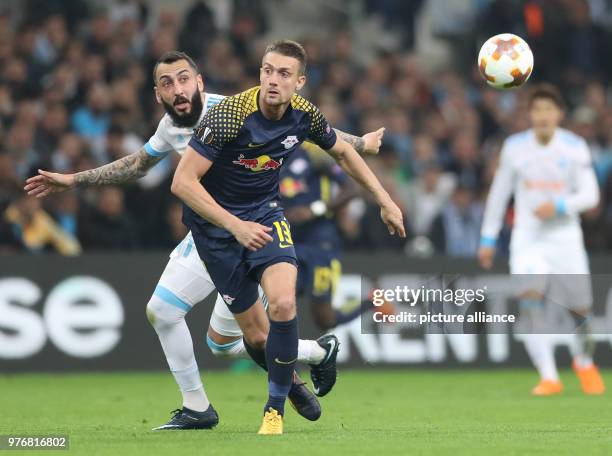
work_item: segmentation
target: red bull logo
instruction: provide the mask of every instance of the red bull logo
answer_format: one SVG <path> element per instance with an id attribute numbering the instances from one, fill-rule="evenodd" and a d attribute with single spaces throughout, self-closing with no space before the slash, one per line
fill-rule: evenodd
<path id="1" fill-rule="evenodd" d="M 283 160 L 277 161 L 273 159 L 268 155 L 264 155 L 254 158 L 245 158 L 243 154 L 240 154 L 237 160 L 235 160 L 231 163 L 243 166 L 248 169 L 254 172 L 257 172 L 269 170 L 275 170 L 280 168 L 282 164 Z"/>

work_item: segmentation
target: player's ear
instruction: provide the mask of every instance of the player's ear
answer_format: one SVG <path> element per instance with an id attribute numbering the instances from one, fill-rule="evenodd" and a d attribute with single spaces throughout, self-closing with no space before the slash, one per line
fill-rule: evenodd
<path id="1" fill-rule="evenodd" d="M 295 90 L 298 91 L 305 85 L 306 81 L 306 76 L 304 75 L 302 75 L 298 77 L 298 78 Z"/>
<path id="2" fill-rule="evenodd" d="M 162 103 L 162 100 L 158 90 L 157 86 L 154 86 L 154 91 L 157 102 L 160 104 Z"/>
<path id="3" fill-rule="evenodd" d="M 205 91 L 204 90 L 204 83 L 203 78 L 201 74 L 197 74 L 196 78 L 197 82 L 198 90 L 201 92 Z"/>

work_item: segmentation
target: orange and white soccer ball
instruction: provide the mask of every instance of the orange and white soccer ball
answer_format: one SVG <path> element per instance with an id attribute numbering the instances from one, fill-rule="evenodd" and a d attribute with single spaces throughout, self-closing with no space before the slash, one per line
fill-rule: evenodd
<path id="1" fill-rule="evenodd" d="M 518 87 L 524 84 L 529 78 L 533 69 L 534 61 L 533 54 L 529 46 L 523 39 L 516 35 L 508 33 L 504 33 L 489 38 L 483 45 L 480 50 L 478 57 L 478 64 L 481 74 L 489 85 L 498 89 L 509 89 Z"/>

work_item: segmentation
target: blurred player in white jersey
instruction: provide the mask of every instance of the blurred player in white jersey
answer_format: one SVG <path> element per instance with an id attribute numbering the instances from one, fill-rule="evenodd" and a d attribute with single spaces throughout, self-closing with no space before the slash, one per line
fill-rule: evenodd
<path id="1" fill-rule="evenodd" d="M 561 393 L 563 387 L 559 379 L 554 356 L 554 347 L 549 343 L 549 334 L 537 334 L 539 328 L 543 332 L 551 332 L 544 319 L 544 304 L 548 302 L 562 306 L 570 312 L 577 328 L 572 349 L 573 367 L 586 394 L 601 394 L 605 391 L 603 381 L 593 361 L 594 346 L 590 326 L 592 299 L 588 260 L 580 224 L 580 214 L 596 206 L 599 200 L 599 190 L 588 147 L 584 139 L 559 126 L 564 115 L 564 103 L 557 89 L 549 84 L 543 84 L 534 88 L 529 100 L 529 113 L 532 129 L 509 136 L 504 143 L 498 168 L 487 201 L 482 229 L 481 246 L 478 253 L 480 264 L 487 269 L 492 265 L 497 238 L 510 197 L 514 195 L 515 219 L 510 248 L 510 273 L 521 276 L 519 294 L 521 311 L 531 325 L 530 334 L 525 334 L 525 347 L 540 376 L 540 383 L 531 391 L 535 395 L 551 395 Z"/>
<path id="2" fill-rule="evenodd" d="M 166 113 L 159 123 L 157 130 L 141 150 L 101 167 L 74 174 L 59 174 L 40 170 L 38 175 L 27 180 L 25 191 L 38 197 L 82 186 L 122 184 L 144 176 L 153 167 L 173 151 L 182 154 L 196 126 L 209 108 L 225 97 L 204 92 L 204 83 L 195 63 L 188 55 L 177 51 L 171 51 L 160 57 L 154 69 L 155 93 L 158 102 L 164 106 Z M 170 368 L 183 396 L 183 406 L 167 424 L 157 429 L 198 429 L 211 428 L 217 424 L 218 418 L 204 391 L 194 353 L 191 335 L 185 321 L 185 314 L 214 291 L 214 286 L 196 251 L 191 232 L 184 240 L 175 248 L 147 306 L 147 315 L 159 338 Z M 268 325 L 267 317 L 259 319 L 258 324 L 241 329 L 221 297 L 217 296 L 207 335 L 207 344 L 215 356 L 233 359 L 248 358 L 247 348 L 263 349 L 267 337 Z M 336 345 L 331 348 L 312 340 L 299 340 L 298 361 L 309 363 L 315 372 L 335 358 Z M 296 374 L 289 398 L 300 415 L 315 421 L 320 415 L 320 405 Z M 358 137 L 341 132 L 337 132 L 361 153 L 377 153 L 383 132 L 379 131 Z M 259 307 L 264 317 L 263 303 L 260 299 L 254 307 Z"/>

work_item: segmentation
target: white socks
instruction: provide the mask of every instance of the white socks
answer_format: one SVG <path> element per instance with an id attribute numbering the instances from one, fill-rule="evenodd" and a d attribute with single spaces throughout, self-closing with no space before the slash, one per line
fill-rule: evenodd
<path id="1" fill-rule="evenodd" d="M 546 380 L 559 381 L 559 377 L 555 362 L 554 353 L 547 334 L 526 334 L 524 337 L 524 341 L 527 352 L 534 365 L 538 371 L 542 380 Z"/>
<path id="2" fill-rule="evenodd" d="M 171 369 L 173 375 L 181 391 L 183 398 L 183 406 L 195 411 L 202 412 L 208 409 L 210 403 L 204 390 L 200 377 L 198 367 L 194 360 L 194 364 L 186 369 L 178 370 Z M 160 341 L 163 339 L 160 335 Z"/>
<path id="3" fill-rule="evenodd" d="M 210 403 L 205 392 L 203 387 L 201 387 L 196 390 L 192 391 L 182 391 L 183 399 L 183 406 L 190 409 L 195 411 L 200 412 L 206 411 L 209 407 Z"/>
<path id="4" fill-rule="evenodd" d="M 310 364 L 318 364 L 322 362 L 326 354 L 326 350 L 321 347 L 316 341 L 312 340 L 304 340 L 300 339 L 298 346 L 298 361 L 303 362 Z"/>
<path id="5" fill-rule="evenodd" d="M 183 406 L 196 411 L 205 411 L 210 404 L 203 387 L 194 353 L 192 339 L 184 317 L 187 312 L 166 302 L 153 294 L 147 306 L 147 316 L 158 336 L 171 371 L 183 395 Z"/>

